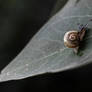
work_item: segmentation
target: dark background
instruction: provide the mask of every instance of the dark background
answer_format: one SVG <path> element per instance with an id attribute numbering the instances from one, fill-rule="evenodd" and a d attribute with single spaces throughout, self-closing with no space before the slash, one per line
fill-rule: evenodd
<path id="1" fill-rule="evenodd" d="M 63 8 L 63 7 L 67 2 L 69 0 L 17 0 L 19 1 L 13 0 L 0 0 L 0 70 L 2 70 L 14 57 L 15 59 L 18 54 L 25 46 L 29 41 L 35 34 L 48 20 L 51 16 L 52 16 L 58 11 Z M 92 70 L 92 64 L 85 66 L 78 69 L 71 70 L 60 73 L 50 74 L 46 74 L 37 76 L 16 81 L 12 81 L 1 83 L 0 84 L 0 92 L 32 92 L 39 91 L 46 92 L 50 92 L 54 91 L 59 92 L 59 91 L 64 92 L 70 91 L 71 92 L 81 92 L 85 90 L 88 92 L 88 89 L 92 90 L 92 74 L 91 76 Z"/>

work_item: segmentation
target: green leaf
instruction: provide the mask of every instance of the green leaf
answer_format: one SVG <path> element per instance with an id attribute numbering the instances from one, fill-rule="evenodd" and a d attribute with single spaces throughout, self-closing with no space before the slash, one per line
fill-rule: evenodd
<path id="1" fill-rule="evenodd" d="M 88 64 L 92 62 L 92 23 L 88 20 L 92 19 L 92 0 L 69 0 L 68 2 L 61 11 L 60 11 L 48 21 L 48 23 L 44 25 L 41 29 L 33 38 L 20 54 L 8 65 L 2 71 L 0 77 L 0 81 L 15 80 L 24 78 L 37 75 L 39 74 L 43 74 L 49 72 L 57 72 L 75 68 Z M 82 45 L 78 54 L 75 54 L 72 49 L 67 48 L 64 46 L 63 39 L 64 33 L 70 30 L 79 30 L 79 23 L 84 25 L 88 23 L 89 24 L 88 27 L 89 30 L 87 30 L 85 37 L 82 43 Z"/>

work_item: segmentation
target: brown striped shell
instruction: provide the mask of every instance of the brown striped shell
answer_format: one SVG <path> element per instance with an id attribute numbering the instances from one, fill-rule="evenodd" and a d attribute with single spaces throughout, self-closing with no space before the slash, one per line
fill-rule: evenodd
<path id="1" fill-rule="evenodd" d="M 78 31 L 73 30 L 73 31 L 66 32 L 64 36 L 64 43 L 66 47 L 71 48 L 75 48 L 79 46 L 79 41 L 80 43 L 79 38 Z"/>

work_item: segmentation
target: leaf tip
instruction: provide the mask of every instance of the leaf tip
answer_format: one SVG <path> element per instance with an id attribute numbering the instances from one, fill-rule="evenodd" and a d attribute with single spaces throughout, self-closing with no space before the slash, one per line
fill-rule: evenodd
<path id="1" fill-rule="evenodd" d="M 12 76 L 8 73 L 10 72 L 5 73 L 1 72 L 0 77 L 0 82 L 4 82 L 7 81 L 12 80 Z"/>

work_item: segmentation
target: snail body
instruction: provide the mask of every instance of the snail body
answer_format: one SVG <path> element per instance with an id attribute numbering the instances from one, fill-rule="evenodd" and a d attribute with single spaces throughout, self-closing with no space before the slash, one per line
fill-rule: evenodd
<path id="1" fill-rule="evenodd" d="M 86 29 L 85 28 L 84 26 L 80 31 L 73 30 L 71 31 L 66 32 L 64 36 L 64 42 L 65 46 L 69 48 L 73 48 L 75 53 L 78 53 L 78 51 L 80 44 L 84 37 Z"/>

